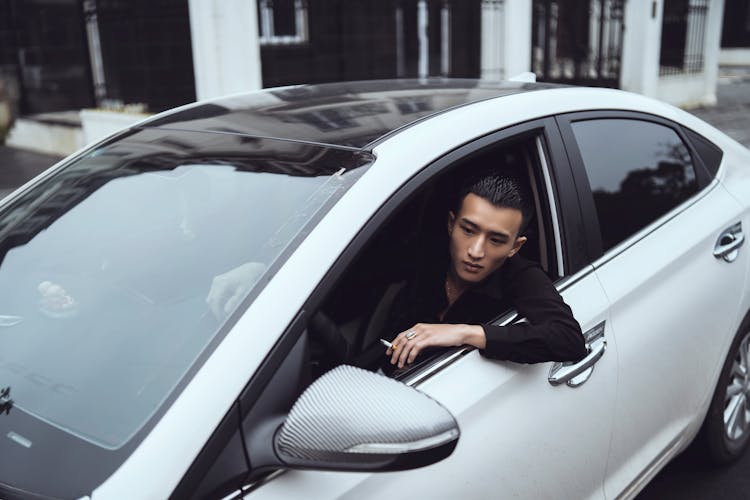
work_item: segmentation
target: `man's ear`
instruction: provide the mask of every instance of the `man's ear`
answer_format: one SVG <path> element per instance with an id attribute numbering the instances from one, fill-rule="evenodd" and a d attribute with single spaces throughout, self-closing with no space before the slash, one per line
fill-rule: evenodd
<path id="1" fill-rule="evenodd" d="M 517 253 L 521 248 L 527 240 L 527 237 L 523 236 L 518 236 L 520 237 L 517 237 L 510 252 L 509 251 L 508 257 L 511 257 Z"/>
<path id="2" fill-rule="evenodd" d="M 448 214 L 447 224 L 448 234 L 450 235 L 452 231 L 455 224 L 456 218 L 455 214 L 451 209 Z"/>

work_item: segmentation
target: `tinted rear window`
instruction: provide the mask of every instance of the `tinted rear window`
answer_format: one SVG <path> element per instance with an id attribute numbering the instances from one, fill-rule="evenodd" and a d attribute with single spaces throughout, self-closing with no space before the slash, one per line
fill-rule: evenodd
<path id="1" fill-rule="evenodd" d="M 691 196 L 699 188 L 689 150 L 674 130 L 661 124 L 633 119 L 595 119 L 571 123 L 580 151 L 593 194 L 601 231 L 603 250 L 609 249 L 654 221 Z"/>

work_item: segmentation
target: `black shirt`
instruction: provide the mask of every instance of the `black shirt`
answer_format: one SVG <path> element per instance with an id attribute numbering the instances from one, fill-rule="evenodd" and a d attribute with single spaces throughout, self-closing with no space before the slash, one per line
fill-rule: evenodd
<path id="1" fill-rule="evenodd" d="M 392 332 L 392 337 L 418 323 L 478 324 L 483 327 L 486 337 L 486 347 L 480 352 L 487 357 L 523 363 L 532 363 L 550 361 L 577 361 L 587 354 L 580 326 L 548 277 L 538 264 L 516 255 L 510 258 L 495 272 L 482 282 L 466 290 L 447 310 L 440 321 L 439 315 L 446 307 L 448 303 L 444 288 L 445 272 L 448 264 L 444 259 L 437 268 L 428 269 L 412 283 L 404 289 L 396 304 L 389 327 Z M 512 307 L 529 322 L 505 326 L 498 326 L 490 323 Z"/>
<path id="2" fill-rule="evenodd" d="M 490 358 L 525 363 L 553 361 L 577 361 L 587 354 L 580 326 L 546 274 L 539 265 L 517 255 L 509 259 L 496 271 L 482 282 L 468 289 L 446 310 L 442 320 L 438 316 L 448 305 L 444 286 L 449 257 L 444 255 L 437 260 L 423 260 L 393 301 L 389 312 L 379 331 L 379 337 L 392 340 L 399 333 L 419 323 L 469 324 L 482 326 L 486 336 L 486 347 L 479 353 Z M 354 344 L 324 312 L 318 311 L 311 319 L 309 329 L 313 343 L 313 357 L 317 372 L 322 373 L 339 364 L 346 363 L 373 369 L 381 367 L 388 373 L 394 370 L 381 343 L 374 342 L 359 353 Z M 529 322 L 500 326 L 490 324 L 512 307 Z"/>

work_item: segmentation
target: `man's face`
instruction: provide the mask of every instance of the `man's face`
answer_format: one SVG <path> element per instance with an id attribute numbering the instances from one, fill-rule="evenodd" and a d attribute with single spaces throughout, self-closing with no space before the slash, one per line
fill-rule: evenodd
<path id="1" fill-rule="evenodd" d="M 478 283 L 490 275 L 504 263 L 505 259 L 514 255 L 527 239 L 518 235 L 522 222 L 522 214 L 520 210 L 495 206 L 487 200 L 471 193 L 464 198 L 458 214 L 449 213 L 448 227 L 450 239 L 449 247 L 451 259 L 452 271 L 458 280 L 466 284 Z"/>

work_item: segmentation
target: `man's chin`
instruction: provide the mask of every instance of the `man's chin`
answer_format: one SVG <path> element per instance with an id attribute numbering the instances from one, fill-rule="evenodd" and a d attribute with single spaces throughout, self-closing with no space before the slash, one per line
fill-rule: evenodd
<path id="1" fill-rule="evenodd" d="M 478 272 L 474 273 L 468 272 L 460 268 L 457 273 L 458 278 L 467 284 L 476 284 L 480 282 L 485 278 L 487 273 L 484 272 L 484 269 Z"/>

